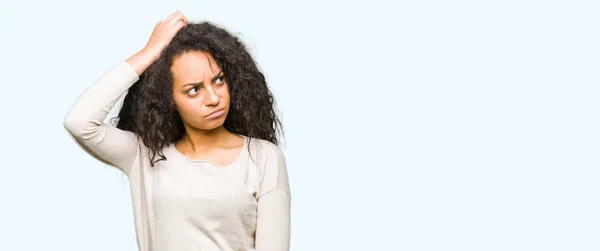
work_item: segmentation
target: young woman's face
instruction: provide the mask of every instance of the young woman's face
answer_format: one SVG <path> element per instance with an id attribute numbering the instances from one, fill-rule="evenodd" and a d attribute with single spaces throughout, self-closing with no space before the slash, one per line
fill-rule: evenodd
<path id="1" fill-rule="evenodd" d="M 208 53 L 197 51 L 191 51 L 183 54 L 175 58 L 171 70 L 173 74 L 173 98 L 180 116 L 185 124 L 199 130 L 211 130 L 222 126 L 228 113 L 230 104 L 230 96 L 228 86 L 221 68 L 216 63 L 212 56 Z"/>

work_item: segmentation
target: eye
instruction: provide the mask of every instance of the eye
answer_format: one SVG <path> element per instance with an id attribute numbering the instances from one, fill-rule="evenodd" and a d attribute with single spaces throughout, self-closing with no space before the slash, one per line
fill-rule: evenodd
<path id="1" fill-rule="evenodd" d="M 194 87 L 190 89 L 187 91 L 187 94 L 194 95 L 196 95 L 199 89 L 198 87 Z"/>
<path id="2" fill-rule="evenodd" d="M 224 83 L 224 76 L 222 76 L 218 77 L 215 81 L 215 84 L 220 85 Z"/>

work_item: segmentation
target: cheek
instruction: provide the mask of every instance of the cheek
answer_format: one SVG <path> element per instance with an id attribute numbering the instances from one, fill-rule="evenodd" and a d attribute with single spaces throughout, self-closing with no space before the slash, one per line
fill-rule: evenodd
<path id="1" fill-rule="evenodd" d="M 177 110 L 180 114 L 180 116 L 184 117 L 193 116 L 193 114 L 197 113 L 198 106 L 196 101 L 194 99 L 184 96 L 179 95 L 174 97 L 174 100 Z"/>
<path id="2" fill-rule="evenodd" d="M 229 106 L 230 102 L 230 94 L 229 90 L 227 86 L 224 86 L 224 88 L 220 89 L 220 93 L 221 92 L 219 96 L 221 97 L 223 102 L 224 102 L 226 106 Z"/>

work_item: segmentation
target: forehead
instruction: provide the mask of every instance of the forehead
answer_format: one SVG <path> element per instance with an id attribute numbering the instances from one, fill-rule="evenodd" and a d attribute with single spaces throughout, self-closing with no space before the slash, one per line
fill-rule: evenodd
<path id="1" fill-rule="evenodd" d="M 195 51 L 190 51 L 192 52 L 187 52 L 175 57 L 171 69 L 175 82 L 183 81 L 187 82 L 196 81 L 200 82 L 206 79 L 210 79 L 221 70 L 211 55 L 205 52 Z"/>

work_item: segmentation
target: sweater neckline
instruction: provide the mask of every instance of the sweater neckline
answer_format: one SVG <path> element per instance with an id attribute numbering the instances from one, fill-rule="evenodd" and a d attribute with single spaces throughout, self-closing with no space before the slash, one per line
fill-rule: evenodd
<path id="1" fill-rule="evenodd" d="M 238 135 L 242 137 L 243 137 L 243 142 L 242 148 L 236 158 L 230 164 L 226 165 L 219 165 L 211 161 L 204 159 L 192 159 L 186 156 L 182 153 L 177 150 L 175 146 L 175 142 L 170 144 L 170 148 L 185 161 L 191 164 L 208 164 L 215 167 L 219 169 L 226 169 L 230 167 L 235 166 L 241 159 L 247 155 L 248 142 L 249 138 L 243 135 Z"/>

